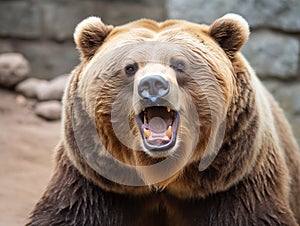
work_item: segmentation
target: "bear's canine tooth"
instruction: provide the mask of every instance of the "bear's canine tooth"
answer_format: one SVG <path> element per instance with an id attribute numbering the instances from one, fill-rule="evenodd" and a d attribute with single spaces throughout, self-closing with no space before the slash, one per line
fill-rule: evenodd
<path id="1" fill-rule="evenodd" d="M 170 139 L 172 135 L 172 126 L 169 126 L 167 131 L 166 132 L 166 137 L 167 135 Z"/>
<path id="2" fill-rule="evenodd" d="M 170 112 L 171 111 L 170 107 L 167 107 L 167 111 Z"/>
<path id="3" fill-rule="evenodd" d="M 148 130 L 144 128 L 143 132 L 144 132 L 145 137 L 148 138 L 151 136 L 151 132 Z"/>

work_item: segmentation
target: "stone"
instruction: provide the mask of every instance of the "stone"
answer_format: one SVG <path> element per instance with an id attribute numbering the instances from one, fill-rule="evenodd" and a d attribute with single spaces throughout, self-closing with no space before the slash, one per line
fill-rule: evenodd
<path id="1" fill-rule="evenodd" d="M 6 87 L 10 88 L 15 86 L 17 84 L 23 80 L 28 77 L 28 74 L 30 70 L 29 62 L 24 58 L 24 56 L 18 53 L 8 53 L 4 54 L 0 54 L 0 85 Z"/>
<path id="2" fill-rule="evenodd" d="M 246 44 L 242 50 L 245 56 L 248 60 L 259 76 L 263 78 L 270 76 L 271 77 L 277 77 L 281 79 L 288 79 L 295 78 L 298 73 L 299 51 L 300 50 L 299 41 L 295 38 L 286 36 L 272 32 L 268 31 L 259 31 L 251 34 L 249 40 Z"/>
<path id="3" fill-rule="evenodd" d="M 56 43 L 48 41 L 44 41 L 38 44 L 33 42 L 18 41 L 18 50 L 23 53 L 26 53 L 26 57 L 29 61 L 31 65 L 31 77 L 49 80 L 54 78 L 58 75 L 69 73 L 73 70 L 75 66 L 79 64 L 79 59 L 80 57 L 74 43 Z"/>
<path id="4" fill-rule="evenodd" d="M 267 89 L 270 92 L 274 95 L 279 89 L 281 85 L 282 84 L 278 81 L 274 80 L 262 80 L 262 81 L 264 85 Z"/>
<path id="5" fill-rule="evenodd" d="M 296 137 L 296 139 L 298 143 L 298 144 L 300 148 L 300 117 L 298 116 L 299 117 L 294 117 L 289 119 L 290 122 L 292 126 L 293 132 Z"/>
<path id="6" fill-rule="evenodd" d="M 106 5 L 103 14 L 99 14 L 96 11 L 96 15 L 100 15 L 105 23 L 116 25 L 142 18 L 147 18 L 156 20 L 161 21 L 167 19 L 167 16 L 165 12 L 165 5 L 164 1 L 156 0 L 148 0 L 144 1 L 113 1 Z M 102 7 L 103 3 L 99 3 L 97 7 L 100 8 Z"/>
<path id="7" fill-rule="evenodd" d="M 79 54 L 72 40 L 75 27 L 83 18 L 93 15 L 101 17 L 105 23 L 116 25 L 139 18 L 146 17 L 158 20 L 166 19 L 166 14 L 164 6 L 165 1 L 155 0 L 131 0 L 126 2 L 118 0 L 114 1 L 98 0 L 38 0 L 23 1 L 19 0 L 0 1 L 0 53 L 9 52 L 20 52 L 29 60 L 31 67 L 31 77 L 45 79 L 49 80 L 60 74 L 69 73 L 75 66 L 79 64 Z"/>
<path id="8" fill-rule="evenodd" d="M 49 1 L 41 5 L 44 13 L 45 21 L 45 35 L 50 38 L 59 41 L 69 40 L 73 38 L 74 29 L 81 20 L 91 15 L 100 16 L 104 23 L 116 25 L 120 24 L 124 24 L 125 21 L 130 21 L 144 17 L 158 20 L 162 20 L 166 18 L 164 6 L 164 1 L 156 0 L 134 0 L 123 2 L 125 1 L 77 1 L 74 5 L 74 1 L 65 1 L 62 3 L 59 1 Z"/>
<path id="9" fill-rule="evenodd" d="M 44 102 L 41 102 L 36 104 L 35 110 L 35 114 L 45 119 L 50 120 L 59 120 L 61 117 L 62 106 L 60 102 L 58 101 L 48 101 Z"/>
<path id="10" fill-rule="evenodd" d="M 267 88 L 272 94 L 284 111 L 285 115 L 286 115 L 288 120 L 290 123 L 294 133 L 300 147 L 300 84 L 289 82 L 284 83 L 279 81 L 273 80 L 267 80 L 269 81 L 264 81 L 264 84 Z"/>
<path id="11" fill-rule="evenodd" d="M 220 17 L 229 12 L 239 14 L 246 18 L 252 28 L 261 27 L 266 27 L 284 30 L 286 31 L 293 32 L 300 31 L 300 19 L 299 15 L 300 9 L 300 1 L 296 0 L 229 0 L 231 1 L 217 0 L 208 1 L 204 0 L 191 0 L 187 1 L 177 0 L 168 0 L 166 5 L 168 16 L 169 18 L 184 19 L 190 20 L 196 22 L 211 24 L 216 18 Z"/>
<path id="12" fill-rule="evenodd" d="M 278 102 L 285 112 L 291 118 L 295 117 L 295 115 L 300 113 L 300 84 L 298 83 L 287 82 L 285 83 L 273 80 L 266 80 L 268 81 L 264 81 L 264 84 L 269 91 L 271 92 L 274 97 Z"/>
<path id="13" fill-rule="evenodd" d="M 16 102 L 17 104 L 22 106 L 26 106 L 27 102 L 27 99 L 22 95 L 17 95 L 16 98 Z"/>
<path id="14" fill-rule="evenodd" d="M 61 100 L 64 92 L 64 90 L 69 78 L 69 75 L 62 75 L 50 81 L 46 86 L 38 88 L 37 92 L 37 96 L 38 100 L 42 101 L 49 100 Z"/>
<path id="15" fill-rule="evenodd" d="M 249 22 L 251 27 L 266 27 L 284 30 L 285 31 L 293 32 L 300 31 L 300 19 L 299 15 L 300 9 L 300 1 L 296 0 L 246 0 L 244 4 L 236 4 L 234 10 L 235 10 L 246 18 Z"/>
<path id="16" fill-rule="evenodd" d="M 0 1 L 0 36 L 5 37 L 14 37 L 30 39 L 37 38 L 41 33 L 41 29 L 40 31 L 41 26 L 40 22 L 42 21 L 41 16 L 42 15 L 39 10 L 38 5 L 32 4 L 28 1 Z"/>
<path id="17" fill-rule="evenodd" d="M 0 42 L 0 54 L 7 53 L 15 52 L 19 52 L 20 51 L 15 51 L 15 46 L 12 41 L 13 40 L 1 39 Z"/>
<path id="18" fill-rule="evenodd" d="M 294 114 L 297 115 L 298 118 L 300 118 L 300 86 L 299 88 L 293 95 L 292 100 L 293 104 Z"/>
<path id="19" fill-rule="evenodd" d="M 233 12 L 229 10 L 234 7 L 236 0 L 229 1 L 217 0 L 208 1 L 204 0 L 191 0 L 187 1 L 177 0 L 168 0 L 166 4 L 168 17 L 172 19 L 183 19 L 199 23 L 209 24 L 219 17 L 222 16 L 228 12 Z"/>
<path id="20" fill-rule="evenodd" d="M 37 97 L 37 93 L 39 89 L 41 90 L 45 89 L 49 82 L 48 81 L 34 78 L 28 78 L 17 85 L 15 89 L 16 89 L 16 91 L 22 94 L 27 97 L 31 98 L 35 98 Z"/>
<path id="21" fill-rule="evenodd" d="M 58 2 L 50 1 L 41 5 L 43 9 L 45 21 L 45 26 L 46 36 L 56 40 L 61 41 L 68 40 L 73 38 L 73 33 L 76 26 L 79 22 L 90 15 L 93 10 L 93 5 L 88 1 L 79 1 L 75 4 L 72 2 L 66 2 L 66 1 L 62 4 Z"/>

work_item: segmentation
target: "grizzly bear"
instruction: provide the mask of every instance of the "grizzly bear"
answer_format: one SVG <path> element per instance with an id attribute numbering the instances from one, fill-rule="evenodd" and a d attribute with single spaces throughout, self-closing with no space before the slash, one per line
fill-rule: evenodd
<path id="1" fill-rule="evenodd" d="M 240 15 L 228 14 L 208 26 L 180 20 L 169 20 L 159 23 L 145 18 L 117 27 L 106 25 L 97 17 L 87 18 L 78 25 L 74 34 L 75 43 L 81 54 L 81 63 L 73 72 L 65 93 L 63 103 L 62 138 L 56 149 L 55 170 L 44 194 L 34 208 L 27 225 L 101 225 L 105 226 L 116 225 L 160 225 L 181 226 L 216 225 L 220 226 L 247 225 L 281 225 L 296 226 L 300 221 L 300 159 L 297 145 L 283 112 L 256 76 L 254 71 L 240 51 L 248 39 L 250 27 Z"/>

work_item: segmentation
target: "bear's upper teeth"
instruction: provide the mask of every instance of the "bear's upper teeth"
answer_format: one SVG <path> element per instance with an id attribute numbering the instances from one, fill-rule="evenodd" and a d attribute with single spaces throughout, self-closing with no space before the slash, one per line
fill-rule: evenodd
<path id="1" fill-rule="evenodd" d="M 148 112 L 144 111 L 144 123 L 147 123 L 147 113 Z"/>

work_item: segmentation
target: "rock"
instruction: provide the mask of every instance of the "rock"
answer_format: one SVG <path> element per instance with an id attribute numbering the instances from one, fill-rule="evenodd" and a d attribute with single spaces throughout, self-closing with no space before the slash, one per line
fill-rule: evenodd
<path id="1" fill-rule="evenodd" d="M 47 101 L 45 102 L 41 102 L 36 104 L 35 111 L 36 115 L 37 115 L 48 120 L 58 120 L 61 118 L 61 114 L 62 108 L 61 103 L 58 101 Z"/>
<path id="2" fill-rule="evenodd" d="M 42 80 L 34 78 L 30 78 L 23 81 L 16 86 L 16 91 L 22 94 L 27 97 L 31 98 L 35 98 L 37 97 L 37 93 L 39 89 L 41 90 L 45 89 L 49 82 L 45 80 Z"/>
<path id="3" fill-rule="evenodd" d="M 231 10 L 234 6 L 236 0 L 227 1 L 221 0 L 213 0 L 209 1 L 203 0 L 191 0 L 187 1 L 177 0 L 167 0 L 167 9 L 168 17 L 172 19 L 183 19 L 199 23 L 209 24 L 219 17 L 222 16 L 228 12 L 232 12 Z"/>
<path id="4" fill-rule="evenodd" d="M 79 22 L 90 15 L 91 12 L 93 12 L 93 7 L 96 2 L 84 1 L 79 1 L 75 4 L 72 2 L 66 2 L 63 4 L 54 1 L 50 1 L 41 5 L 43 8 L 44 14 L 45 30 L 47 36 L 54 39 L 58 41 L 70 40 L 73 36 L 74 29 Z"/>
<path id="5" fill-rule="evenodd" d="M 34 42 L 18 41 L 18 52 L 26 53 L 26 57 L 29 61 L 32 69 L 30 73 L 32 77 L 49 80 L 55 78 L 55 76 L 68 73 L 77 65 L 79 64 L 79 53 L 76 49 L 75 45 L 71 42 L 57 43 L 52 42 L 48 40 L 41 42 Z"/>
<path id="6" fill-rule="evenodd" d="M 10 88 L 13 87 L 27 77 L 30 70 L 30 67 L 28 61 L 21 54 L 17 53 L 8 53 L 0 55 L 0 85 Z"/>
<path id="7" fill-rule="evenodd" d="M 37 38 L 41 33 L 41 21 L 43 21 L 41 18 L 43 14 L 39 10 L 38 6 L 28 1 L 0 1 L 0 13 L 1 17 L 0 22 L 0 35 L 2 36 L 24 38 L 28 39 Z"/>
<path id="8" fill-rule="evenodd" d="M 299 147 L 300 145 L 300 117 L 298 116 L 299 117 L 294 117 L 289 120 L 292 126 L 293 132 L 296 137 L 296 139 L 298 143 Z"/>
<path id="9" fill-rule="evenodd" d="M 244 0 L 242 4 L 239 0 L 232 0 L 228 1 L 220 0 L 214 0 L 210 1 L 202 0 L 192 0 L 188 1 L 176 0 L 168 0 L 166 5 L 168 16 L 169 18 L 184 19 L 190 20 L 196 22 L 211 24 L 216 18 L 220 17 L 229 12 L 239 14 L 246 18 L 252 28 L 261 27 L 266 27 L 284 30 L 291 32 L 300 32 L 300 19 L 299 15 L 300 7 L 300 1 L 296 0 Z"/>
<path id="10" fill-rule="evenodd" d="M 98 2 L 98 9 L 102 9 L 104 11 L 103 14 L 98 14 L 98 10 L 95 15 L 101 15 L 104 22 L 116 25 L 142 18 L 147 18 L 156 20 L 161 21 L 167 19 L 165 8 L 165 1 L 157 0 L 131 0 L 129 1 L 111 1 L 106 3 L 108 3 L 105 8 L 102 7 L 103 2 Z"/>
<path id="11" fill-rule="evenodd" d="M 242 50 L 243 53 L 257 73 L 260 76 L 264 78 L 269 76 L 273 77 L 277 77 L 281 79 L 288 79 L 296 77 L 298 73 L 299 52 L 300 48 L 298 40 L 296 38 L 283 36 L 273 32 L 265 31 L 261 31 L 259 32 L 255 32 L 250 35 L 250 38 Z"/>
<path id="12" fill-rule="evenodd" d="M 26 106 L 27 102 L 26 98 L 22 95 L 17 95 L 16 98 L 16 102 L 17 104 L 22 106 Z"/>
<path id="13" fill-rule="evenodd" d="M 271 92 L 274 96 L 275 94 L 279 89 L 282 84 L 278 81 L 274 80 L 262 80 L 262 81 L 264 85 L 270 93 Z"/>
<path id="14" fill-rule="evenodd" d="M 297 116 L 299 119 L 300 111 L 300 90 L 298 90 L 294 93 L 293 98 L 293 104 L 294 112 Z"/>
<path id="15" fill-rule="evenodd" d="M 14 52 L 20 52 L 18 51 L 15 50 L 15 46 L 13 42 L 13 40 L 3 39 L 1 39 L 0 44 L 0 54 Z"/>
<path id="16" fill-rule="evenodd" d="M 274 97 L 282 108 L 290 123 L 294 133 L 300 147 L 300 91 L 300 84 L 289 82 L 285 83 L 273 80 L 274 81 L 270 80 L 268 81 L 264 81 L 265 86 L 271 91 Z"/>
<path id="17" fill-rule="evenodd" d="M 244 16 L 249 22 L 250 26 L 254 28 L 257 27 L 267 27 L 272 28 L 279 29 L 292 32 L 300 31 L 300 19 L 299 15 L 300 7 L 300 1 L 296 0 L 264 0 L 254 1 L 248 0 L 243 4 L 239 4 L 235 4 L 233 10 L 238 13 Z M 238 0 L 234 0 L 237 2 L 238 3 Z"/>
<path id="18" fill-rule="evenodd" d="M 165 19 L 165 1 L 157 0 L 141 0 L 119 1 L 81 1 L 73 1 L 47 1 L 40 5 L 44 13 L 45 31 L 45 35 L 50 38 L 59 41 L 63 41 L 72 39 L 75 26 L 83 19 L 91 15 L 100 15 L 105 23 L 117 25 L 122 24 L 126 21 L 132 21 L 132 20 L 144 17 L 159 20 Z"/>
<path id="19" fill-rule="evenodd" d="M 37 92 L 37 96 L 38 100 L 42 101 L 49 100 L 61 100 L 63 95 L 64 90 L 69 78 L 69 75 L 62 75 L 52 80 L 44 87 L 42 87 L 38 88 Z"/>
<path id="20" fill-rule="evenodd" d="M 270 80 L 271 81 L 264 81 L 264 84 L 268 90 L 272 93 L 273 96 L 278 102 L 285 112 L 289 118 L 298 117 L 300 116 L 296 115 L 298 116 L 295 115 L 300 113 L 300 84 L 298 83 L 287 82 L 285 83 L 273 80 L 274 81 Z"/>

